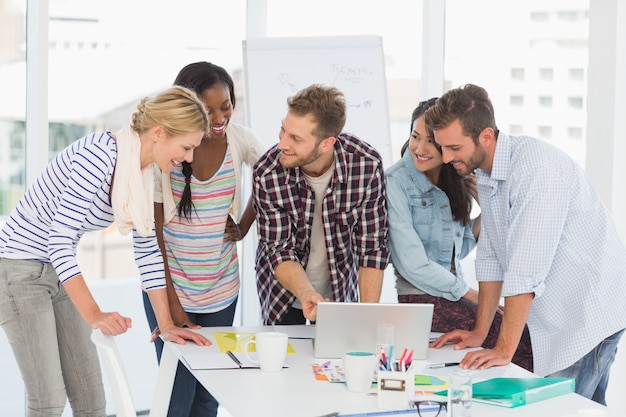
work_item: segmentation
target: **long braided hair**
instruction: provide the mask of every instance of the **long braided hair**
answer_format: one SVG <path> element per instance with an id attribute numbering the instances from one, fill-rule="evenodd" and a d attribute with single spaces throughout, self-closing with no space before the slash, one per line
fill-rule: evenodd
<path id="1" fill-rule="evenodd" d="M 209 62 L 203 61 L 189 64 L 180 70 L 173 84 L 183 86 L 195 91 L 199 97 L 206 90 L 211 88 L 216 84 L 221 84 L 228 88 L 233 110 L 235 106 L 235 100 L 234 83 L 232 78 L 225 69 Z M 193 173 L 192 167 L 190 163 L 182 161 L 182 172 L 185 177 L 185 186 L 179 203 L 177 209 L 178 215 L 189 220 L 194 209 L 191 192 L 191 177 Z"/>

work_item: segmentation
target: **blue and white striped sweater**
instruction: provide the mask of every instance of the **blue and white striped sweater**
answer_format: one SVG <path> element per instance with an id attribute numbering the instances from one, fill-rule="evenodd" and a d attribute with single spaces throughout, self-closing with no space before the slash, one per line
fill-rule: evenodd
<path id="1" fill-rule="evenodd" d="M 117 156 L 116 142 L 110 132 L 101 132 L 88 135 L 74 142 L 55 157 L 21 199 L 0 232 L 0 256 L 13 259 L 25 259 L 50 262 L 63 282 L 81 273 L 76 260 L 76 247 L 84 232 L 104 229 L 112 224 L 114 219 L 110 198 L 111 185 Z M 135 256 L 142 278 L 142 287 L 147 290 L 165 286 L 162 260 L 154 231 L 146 238 L 133 233 Z"/>

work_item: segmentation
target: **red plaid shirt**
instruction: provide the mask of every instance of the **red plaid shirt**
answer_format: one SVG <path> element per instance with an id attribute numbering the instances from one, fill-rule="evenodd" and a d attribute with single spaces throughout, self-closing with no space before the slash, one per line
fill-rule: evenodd
<path id="1" fill-rule="evenodd" d="M 335 168 L 328 190 L 323 202 L 323 219 L 333 301 L 357 301 L 357 267 L 369 267 L 384 270 L 389 260 L 389 253 L 387 247 L 387 213 L 383 172 L 381 157 L 373 147 L 346 133 L 341 133 L 335 144 Z M 256 257 L 257 285 L 264 325 L 277 323 L 295 300 L 295 296 L 283 287 L 274 277 L 275 267 L 288 260 L 299 262 L 306 269 L 310 250 L 315 198 L 300 168 L 284 169 L 279 160 L 280 152 L 275 145 L 261 157 L 254 167 L 253 180 L 253 199 L 257 223 L 259 241 Z"/>

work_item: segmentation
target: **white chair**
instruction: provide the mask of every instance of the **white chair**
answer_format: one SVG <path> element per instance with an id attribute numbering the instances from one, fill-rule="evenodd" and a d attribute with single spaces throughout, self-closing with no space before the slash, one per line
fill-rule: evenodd
<path id="1" fill-rule="evenodd" d="M 99 329 L 94 329 L 91 335 L 91 339 L 98 349 L 101 359 L 105 366 L 112 392 L 114 405 L 115 405 L 116 417 L 137 417 L 137 415 L 131 393 L 129 384 L 126 376 L 118 347 L 113 336 L 104 335 Z"/>

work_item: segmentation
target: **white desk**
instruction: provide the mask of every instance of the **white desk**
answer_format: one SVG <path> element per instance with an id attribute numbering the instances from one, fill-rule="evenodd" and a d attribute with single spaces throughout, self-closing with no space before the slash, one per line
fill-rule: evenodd
<path id="1" fill-rule="evenodd" d="M 238 369 L 228 370 L 196 370 L 191 372 L 233 417 L 265 416 L 282 417 L 319 417 L 335 412 L 346 414 L 383 411 L 377 408 L 377 399 L 375 395 L 351 393 L 343 384 L 315 380 L 310 366 L 316 361 L 313 355 L 312 341 L 308 339 L 289 339 L 296 353 L 287 355 L 288 368 L 276 373 L 264 373 L 257 369 L 247 370 Z M 218 349 L 213 336 L 214 331 L 252 332 L 274 330 L 284 331 L 292 335 L 302 336 L 312 329 L 301 326 L 269 326 L 265 327 L 232 327 L 204 328 L 199 331 L 215 343 L 210 347 L 199 347 L 194 344 L 178 345 L 167 341 L 163 351 L 151 417 L 166 416 L 176 367 L 179 359 L 183 359 L 186 353 L 198 352 L 198 349 Z M 617 416 L 604 407 L 579 395 L 573 393 L 513 409 L 473 403 L 473 415 L 481 417 L 526 416 L 540 417 L 544 416 L 557 417 L 584 416 L 578 412 L 584 409 L 604 410 L 607 416 Z M 416 362 L 416 373 L 444 376 L 451 369 L 424 370 L 424 366 L 429 363 L 460 361 L 467 351 L 454 351 L 450 345 L 438 350 L 432 349 L 428 351 L 428 360 Z M 474 382 L 495 377 L 520 377 L 533 375 L 513 364 L 474 372 Z"/>

